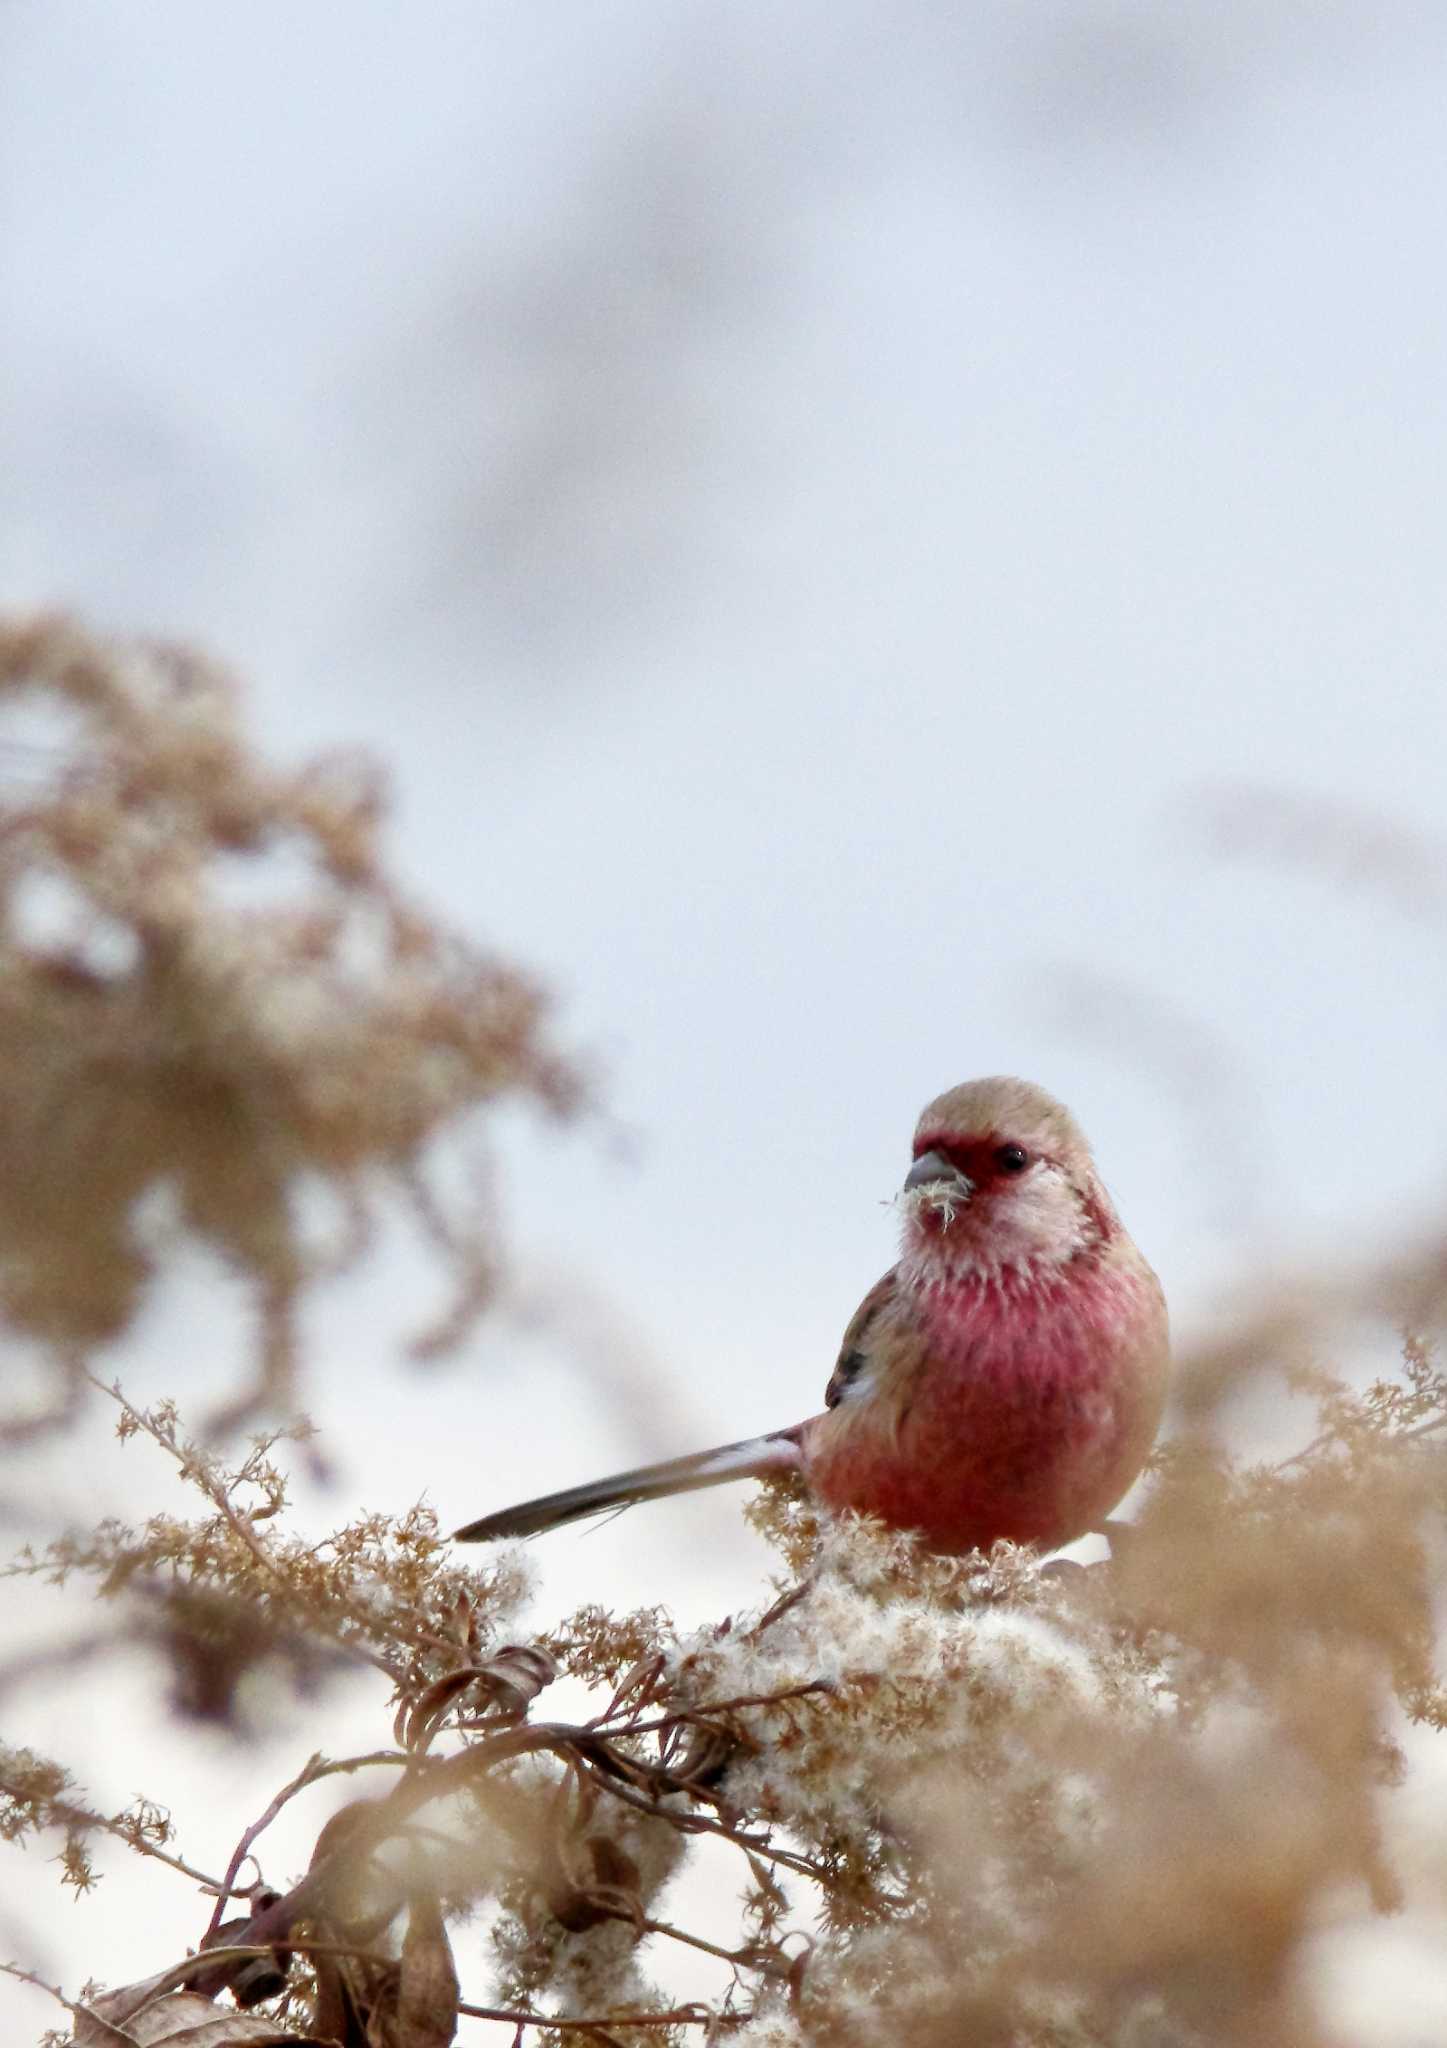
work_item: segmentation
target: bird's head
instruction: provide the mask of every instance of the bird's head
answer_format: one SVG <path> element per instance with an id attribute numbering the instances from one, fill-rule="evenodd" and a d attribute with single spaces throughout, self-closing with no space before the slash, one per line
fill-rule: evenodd
<path id="1" fill-rule="evenodd" d="M 1023 1276 L 1057 1269 L 1103 1242 L 1120 1226 L 1097 1176 L 1088 1143 L 1069 1112 L 1043 1089 L 1015 1078 L 996 1077 L 965 1083 L 939 1096 L 922 1112 L 916 1130 L 911 1167 L 897 1201 L 904 1218 L 904 1259 L 924 1274 L 997 1278 L 1008 1272 Z"/>

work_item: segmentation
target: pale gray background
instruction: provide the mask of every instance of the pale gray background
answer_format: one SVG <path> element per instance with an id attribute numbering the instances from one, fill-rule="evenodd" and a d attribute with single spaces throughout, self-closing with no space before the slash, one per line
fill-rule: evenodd
<path id="1" fill-rule="evenodd" d="M 258 731 L 277 758 L 362 741 L 392 765 L 398 863 L 417 893 L 554 984 L 562 1033 L 595 1055 L 622 1134 L 510 1129 L 504 1187 L 527 1305 L 428 1376 L 397 1362 L 429 1283 L 406 1244 L 316 1316 L 311 1404 L 337 1462 L 334 1488 L 302 1494 L 315 1526 L 427 1494 L 448 1522 L 596 1468 L 792 1420 L 816 1405 L 845 1318 L 892 1253 L 888 1210 L 921 1101 L 966 1075 L 1009 1068 L 1043 1080 L 1075 1105 L 1188 1333 L 1281 1263 L 1368 1248 L 1436 1214 L 1443 1186 L 1441 829 L 1447 662 L 1447 300 L 1442 273 L 1447 17 L 1438 5 L 1060 0 L 964 5 L 499 6 L 12 4 L 0 11 L 0 142 L 4 171 L 0 581 L 7 602 L 72 601 L 100 623 L 195 636 L 247 673 Z M 378 1702 L 283 1716 L 274 1748 L 147 1744 L 156 1677 L 141 1667 L 12 1711 L 13 1733 L 82 1760 L 101 1801 L 170 1788 L 208 1864 L 310 1748 L 379 1739 Z M 726 1495 L 659 1508 L 540 1548 L 542 1618 L 587 1594 L 701 1618 L 759 1598 L 765 1559 Z M 199 1931 L 179 1881 L 112 1877 L 89 1905 L 58 1905 L 35 1852 L 7 1862 L 4 1939 L 76 1985 L 157 1968 Z M 125 1369 L 135 1392 L 210 1403 L 242 1339 L 225 1282 L 200 1270 L 175 1289 Z M 183 1506 L 143 1449 L 116 1460 L 97 1426 L 39 1476 L 64 1508 Z M 1441 2036 L 1447 1993 L 1394 1947 L 1389 1974 L 1428 2006 L 1369 2004 L 1372 2041 Z M 0 1989 L 26 2028 L 48 2022 L 40 1999 Z"/>

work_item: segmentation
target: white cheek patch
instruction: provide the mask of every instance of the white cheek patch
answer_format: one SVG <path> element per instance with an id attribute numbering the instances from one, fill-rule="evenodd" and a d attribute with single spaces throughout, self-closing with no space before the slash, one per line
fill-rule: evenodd
<path id="1" fill-rule="evenodd" d="M 1077 1194 L 1064 1172 L 1056 1166 L 1041 1164 L 1003 1199 L 997 1199 L 996 1212 L 992 1220 L 992 1236 L 1002 1263 L 1017 1258 L 1037 1263 L 1065 1263 L 1081 1250 L 1086 1239 L 1085 1221 Z"/>

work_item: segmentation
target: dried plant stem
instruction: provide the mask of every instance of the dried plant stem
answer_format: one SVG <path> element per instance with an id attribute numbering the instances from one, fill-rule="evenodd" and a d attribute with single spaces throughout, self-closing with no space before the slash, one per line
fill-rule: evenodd
<path id="1" fill-rule="evenodd" d="M 250 1516 L 237 1511 L 226 1486 L 217 1479 L 207 1460 L 167 1435 L 148 1414 L 129 1401 L 118 1384 L 105 1382 L 87 1371 L 86 1378 L 117 1403 L 134 1427 L 165 1451 L 214 1506 L 238 1541 L 242 1543 L 288 1607 L 297 1608 L 296 1594 L 284 1568 L 257 1534 Z M 397 1678 L 396 1666 L 330 1617 L 319 1617 L 309 1608 L 302 1615 L 308 1629 L 315 1631 L 319 1624 L 346 1655 L 369 1664 L 391 1682 Z M 417 1645 L 452 1655 L 456 1645 L 415 1627 L 408 1631 Z M 375 1626 L 375 1618 L 339 1602 L 357 1631 Z"/>
<path id="2" fill-rule="evenodd" d="M 834 1693 L 839 1689 L 833 1680 L 817 1679 L 770 1691 L 742 1694 L 716 1701 L 706 1701 L 679 1711 L 649 1720 L 625 1724 L 629 1736 L 668 1731 L 684 1726 L 719 1726 L 723 1715 L 751 1707 L 778 1705 L 793 1699 Z M 612 1717 L 605 1715 L 585 1725 L 593 1729 L 604 1724 Z"/>
<path id="3" fill-rule="evenodd" d="M 612 2012 L 595 2016 L 559 2016 L 503 2007 L 495 2007 L 459 2002 L 457 2009 L 459 2015 L 511 2024 L 516 2027 L 603 2033 L 606 2028 L 653 2028 L 686 2025 L 710 2026 L 716 2023 L 716 2015 L 705 2009 L 686 2007 L 660 2012 Z M 739 2015 L 741 2021 L 750 2015 Z"/>
<path id="4" fill-rule="evenodd" d="M 589 1781 L 643 1814 L 665 1819 L 682 1833 L 709 1833 L 728 1841 L 749 1856 L 757 1856 L 821 1883 L 825 1881 L 825 1874 L 820 1866 L 791 1851 L 781 1849 L 718 1820 L 696 1812 L 680 1812 L 648 1798 L 614 1776 L 585 1763 L 582 1768 Z"/>
<path id="5" fill-rule="evenodd" d="M 144 1834 L 118 1816 L 108 1816 L 98 1811 L 64 1799 L 46 1796 L 43 1801 L 47 1823 L 88 1833 L 101 1832 L 121 1842 L 141 1855 L 163 1864 L 191 1880 L 209 1893 L 216 1887 L 216 1879 L 189 1862 L 145 1838 Z M 30 1803 L 34 1794 L 0 1769 L 0 1794 L 21 1805 Z"/>
<path id="6" fill-rule="evenodd" d="M 75 2016 L 85 2011 L 82 2006 L 68 1998 L 59 1987 L 50 1983 L 38 1974 L 13 1962 L 0 1960 L 0 1973 L 46 1993 Z"/>
<path id="7" fill-rule="evenodd" d="M 233 1851 L 207 1932 L 208 1938 L 220 1923 L 227 1900 L 236 1895 L 233 1888 L 241 1866 L 256 1841 L 292 1798 L 303 1790 L 327 1777 L 378 1765 L 405 1766 L 409 1760 L 402 1752 L 387 1750 L 340 1760 L 327 1760 L 317 1751 L 289 1783 L 278 1791 L 261 1815 L 245 1830 Z"/>

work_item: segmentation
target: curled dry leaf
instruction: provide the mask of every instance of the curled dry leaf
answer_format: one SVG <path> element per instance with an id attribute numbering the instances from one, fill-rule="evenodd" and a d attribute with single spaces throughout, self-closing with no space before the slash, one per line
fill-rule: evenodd
<path id="1" fill-rule="evenodd" d="M 715 1725 L 681 1723 L 675 1736 L 665 1749 L 659 1772 L 670 1788 L 707 1792 L 718 1786 L 731 1765 L 748 1745 L 735 1734 Z"/>
<path id="2" fill-rule="evenodd" d="M 398 1746 L 414 1752 L 425 1749 L 456 1700 L 471 1687 L 478 1675 L 472 1668 L 461 1668 L 447 1673 L 427 1686 L 414 1698 L 402 1702 L 394 1718 L 393 1735 Z"/>
<path id="3" fill-rule="evenodd" d="M 508 1644 L 485 1662 L 455 1669 L 428 1685 L 415 1699 L 403 1703 L 394 1721 L 394 1738 L 400 1746 L 415 1752 L 426 1748 L 455 1702 L 475 1687 L 482 1696 L 483 1712 L 494 1711 L 506 1719 L 524 1715 L 533 1699 L 555 1679 L 558 1667 L 548 1652 L 537 1646 Z"/>
<path id="4" fill-rule="evenodd" d="M 108 1994 L 78 2014 L 73 2039 L 76 2048 L 288 2048 L 288 2044 L 313 2044 L 313 2048 L 329 2048 L 321 2036 L 284 2029 L 273 2020 L 262 2019 L 243 2012 L 226 2010 L 194 1992 L 177 1992 L 149 2000 L 145 1983 Z"/>
<path id="5" fill-rule="evenodd" d="M 481 1667 L 478 1675 L 500 1711 L 509 1714 L 522 1714 L 531 1703 L 557 1676 L 557 1663 L 546 1650 L 536 1645 L 507 1645 Z"/>

